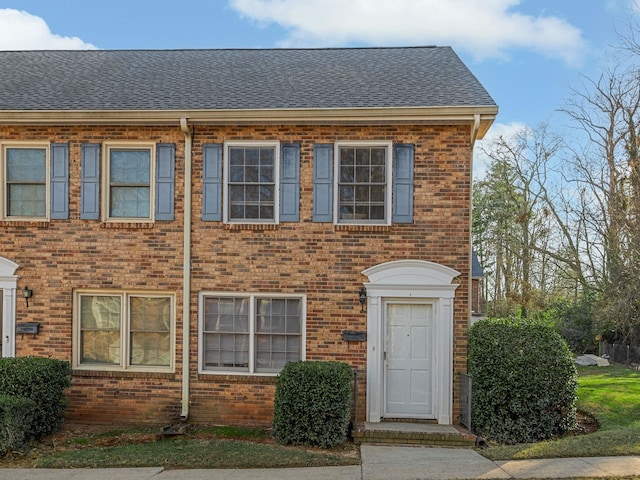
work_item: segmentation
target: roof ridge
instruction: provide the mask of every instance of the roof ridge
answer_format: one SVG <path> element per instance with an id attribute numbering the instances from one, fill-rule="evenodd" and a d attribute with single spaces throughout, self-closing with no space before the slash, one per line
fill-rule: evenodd
<path id="1" fill-rule="evenodd" d="M 108 49 L 50 49 L 16 50 L 0 50 L 0 54 L 10 52 L 17 53 L 40 52 L 69 52 L 87 53 L 96 52 L 214 52 L 237 51 L 250 51 L 254 52 L 265 51 L 329 51 L 384 50 L 407 50 L 451 48 L 449 45 L 414 45 L 412 46 L 369 46 L 347 47 L 288 47 L 284 48 L 272 47 L 263 48 L 259 47 L 254 48 L 246 47 L 216 48 L 156 48 Z"/>

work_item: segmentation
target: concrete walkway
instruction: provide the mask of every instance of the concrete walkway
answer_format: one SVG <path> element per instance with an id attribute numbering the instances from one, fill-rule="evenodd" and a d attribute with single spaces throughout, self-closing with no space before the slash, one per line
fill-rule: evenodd
<path id="1" fill-rule="evenodd" d="M 90 469 L 0 469 L 0 480 L 205 480 L 392 480 L 455 479 L 554 478 L 640 476 L 640 456 L 504 461 L 490 461 L 471 449 L 456 449 L 420 447 L 362 445 L 361 450 L 362 466 L 278 469 L 222 470 L 166 470 L 162 468 Z"/>

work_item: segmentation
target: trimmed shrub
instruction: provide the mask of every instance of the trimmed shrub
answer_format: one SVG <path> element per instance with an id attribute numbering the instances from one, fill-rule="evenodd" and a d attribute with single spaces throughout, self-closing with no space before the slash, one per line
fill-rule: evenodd
<path id="1" fill-rule="evenodd" d="M 351 387 L 352 371 L 346 363 L 336 362 L 309 362 L 301 361 L 287 364 L 277 378 L 276 387 L 273 425 L 275 438 L 282 444 L 302 444 L 330 448 L 345 441 L 348 433 L 351 407 Z"/>
<path id="2" fill-rule="evenodd" d="M 540 441 L 564 433 L 576 425 L 576 404 L 577 374 L 572 354 L 565 341 L 549 326 L 525 319 L 487 319 L 476 323 L 471 329 L 469 339 L 469 373 L 472 377 L 472 425 L 476 433 L 494 441 L 510 444 Z"/>
<path id="3" fill-rule="evenodd" d="M 45 436 L 56 431 L 64 421 L 63 413 L 66 407 L 66 399 L 63 391 L 71 385 L 71 372 L 69 362 L 54 359 L 30 357 L 20 357 L 16 358 L 0 358 L 0 390 L 3 394 L 32 400 L 36 406 L 31 423 L 24 429 L 27 439 L 40 439 Z"/>
<path id="4" fill-rule="evenodd" d="M 31 424 L 36 407 L 35 401 L 29 399 L 5 395 L 0 395 L 0 457 L 10 451 L 16 451 L 23 447 L 28 441 L 25 425 Z"/>

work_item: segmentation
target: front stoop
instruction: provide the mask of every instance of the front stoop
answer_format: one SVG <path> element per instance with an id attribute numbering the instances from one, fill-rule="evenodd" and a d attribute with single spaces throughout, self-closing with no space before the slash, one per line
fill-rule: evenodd
<path id="1" fill-rule="evenodd" d="M 418 423 L 382 422 L 378 423 L 366 422 L 353 429 L 352 434 L 354 442 L 362 444 L 392 444 L 423 445 L 445 447 L 463 447 L 470 448 L 475 446 L 476 437 L 461 428 L 448 425 L 442 425 Z"/>

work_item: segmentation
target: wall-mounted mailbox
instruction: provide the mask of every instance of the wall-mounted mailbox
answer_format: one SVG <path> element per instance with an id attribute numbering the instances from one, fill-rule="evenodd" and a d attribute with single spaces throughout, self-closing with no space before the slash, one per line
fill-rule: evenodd
<path id="1" fill-rule="evenodd" d="M 25 323 L 20 323 L 16 325 L 16 334 L 39 334 L 39 323 L 35 322 L 23 322 Z"/>
<path id="2" fill-rule="evenodd" d="M 353 331 L 343 331 L 343 340 L 353 342 L 363 342 L 367 340 L 367 333 L 365 332 Z"/>

